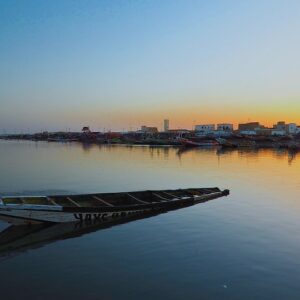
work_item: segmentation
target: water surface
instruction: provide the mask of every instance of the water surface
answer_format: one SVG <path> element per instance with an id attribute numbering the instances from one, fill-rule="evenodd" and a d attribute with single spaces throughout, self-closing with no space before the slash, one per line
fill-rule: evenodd
<path id="1" fill-rule="evenodd" d="M 215 186 L 231 189 L 231 196 L 157 216 L 90 232 L 80 236 L 46 243 L 4 255 L 0 259 L 1 297 L 5 299 L 36 299 L 223 299 L 300 299 L 300 242 L 299 238 L 300 218 L 300 155 L 282 150 L 245 150 L 224 151 L 217 149 L 194 149 L 186 151 L 167 147 L 144 147 L 106 146 L 37 142 L 0 141 L 0 195 L 25 195 L 130 191 L 137 190 Z M 0 229 L 5 229 L 8 225 L 2 222 Z"/>

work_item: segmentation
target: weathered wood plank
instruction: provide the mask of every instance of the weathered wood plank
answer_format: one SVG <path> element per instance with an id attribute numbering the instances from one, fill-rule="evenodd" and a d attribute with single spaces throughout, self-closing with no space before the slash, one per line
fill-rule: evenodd
<path id="1" fill-rule="evenodd" d="M 144 201 L 134 196 L 129 193 L 126 193 L 126 195 L 130 196 L 130 197 L 139 202 L 145 204 L 149 204 L 149 202 Z"/>
<path id="2" fill-rule="evenodd" d="M 153 192 L 153 196 L 154 195 L 164 201 L 170 201 L 170 200 L 158 194 Z"/>
<path id="3" fill-rule="evenodd" d="M 68 200 L 76 206 L 79 207 L 81 207 L 81 205 L 76 202 L 71 198 L 70 197 L 66 197 L 67 201 Z"/>
<path id="4" fill-rule="evenodd" d="M 97 196 L 93 196 L 93 198 L 101 202 L 101 203 L 106 205 L 109 206 L 113 207 L 115 205 L 110 204 L 112 203 L 107 202 L 99 197 Z"/>
<path id="5" fill-rule="evenodd" d="M 54 205 L 60 205 L 56 203 L 55 200 L 50 197 L 47 197 L 47 200 Z"/>

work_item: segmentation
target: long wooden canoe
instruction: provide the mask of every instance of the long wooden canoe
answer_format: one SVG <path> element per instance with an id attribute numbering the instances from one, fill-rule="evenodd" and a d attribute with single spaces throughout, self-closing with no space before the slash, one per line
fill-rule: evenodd
<path id="1" fill-rule="evenodd" d="M 190 188 L 188 189 L 140 191 L 116 193 L 87 194 L 81 195 L 32 196 L 4 197 L 0 198 L 0 218 L 14 224 L 20 223 L 25 224 L 47 222 L 54 223 L 79 222 L 97 220 L 107 220 L 117 218 L 136 216 L 153 212 L 174 209 L 189 206 L 206 201 L 228 195 L 230 190 L 221 190 L 218 188 Z"/>

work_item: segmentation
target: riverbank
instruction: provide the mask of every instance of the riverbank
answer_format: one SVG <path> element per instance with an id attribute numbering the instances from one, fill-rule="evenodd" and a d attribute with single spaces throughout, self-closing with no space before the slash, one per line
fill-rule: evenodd
<path id="1" fill-rule="evenodd" d="M 135 145 L 166 146 L 174 146 L 187 147 L 188 145 L 182 141 L 182 137 L 179 137 L 171 133 L 160 133 L 148 135 L 144 135 L 133 133 L 124 133 L 120 134 L 112 133 L 96 133 L 87 135 L 80 133 L 70 133 L 61 132 L 57 133 L 20 134 L 0 136 L 0 139 L 13 140 L 45 141 L 50 142 L 77 142 L 87 144 L 112 144 Z M 198 137 L 192 134 L 184 135 L 184 140 L 195 142 L 195 145 L 204 141 L 214 141 L 213 145 L 226 148 L 281 148 L 295 150 L 300 150 L 300 136 L 243 136 L 235 134 L 226 138 L 202 137 Z"/>

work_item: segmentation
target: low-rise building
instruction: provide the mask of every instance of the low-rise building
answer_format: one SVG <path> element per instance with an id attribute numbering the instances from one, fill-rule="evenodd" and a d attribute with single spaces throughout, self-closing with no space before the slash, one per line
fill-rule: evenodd
<path id="1" fill-rule="evenodd" d="M 286 130 L 274 129 L 272 131 L 272 136 L 282 136 L 286 135 Z"/>
<path id="2" fill-rule="evenodd" d="M 253 135 L 257 135 L 257 132 L 254 130 L 241 130 L 238 132 L 242 135 L 246 135 L 249 136 Z"/>
<path id="3" fill-rule="evenodd" d="M 219 130 L 215 130 L 212 134 L 214 135 L 212 136 L 219 137 L 230 137 L 233 133 L 233 131 Z"/>
<path id="4" fill-rule="evenodd" d="M 195 131 L 197 136 L 204 136 L 213 134 L 215 130 L 215 124 L 204 124 L 202 125 L 196 125 L 195 127 Z"/>
<path id="5" fill-rule="evenodd" d="M 158 133 L 158 131 L 157 127 L 151 127 L 145 126 L 141 126 L 141 132 L 146 133 Z"/>
<path id="6" fill-rule="evenodd" d="M 184 137 L 190 134 L 191 132 L 191 130 L 178 128 L 179 129 L 170 129 L 166 132 L 164 133 L 167 134 L 169 138 L 180 137 Z"/>
<path id="7" fill-rule="evenodd" d="M 243 123 L 238 125 L 238 129 L 242 135 L 242 132 L 241 131 L 247 132 L 248 131 L 253 131 L 257 130 L 261 128 L 263 128 L 263 126 L 258 122 L 251 122 L 247 123 Z"/>
<path id="8" fill-rule="evenodd" d="M 233 130 L 233 124 L 225 123 L 220 123 L 222 124 L 217 124 L 217 131 L 227 131 L 232 132 Z"/>
<path id="9" fill-rule="evenodd" d="M 283 121 L 279 121 L 278 123 L 273 126 L 274 132 L 279 131 L 275 134 L 279 135 L 293 135 L 297 134 L 298 128 L 296 123 L 289 123 L 287 124 Z M 283 133 L 284 131 L 284 134 Z"/>
<path id="10" fill-rule="evenodd" d="M 257 135 L 264 136 L 271 136 L 273 131 L 273 129 L 271 128 L 261 128 L 257 130 L 255 130 Z"/>
<path id="11" fill-rule="evenodd" d="M 294 123 L 290 123 L 286 125 L 286 130 L 287 134 L 291 134 L 292 135 L 297 134 L 297 125 Z"/>
<path id="12" fill-rule="evenodd" d="M 286 130 L 286 123 L 283 121 L 278 121 L 280 122 L 276 122 L 278 123 L 274 125 L 273 128 L 277 130 Z"/>

